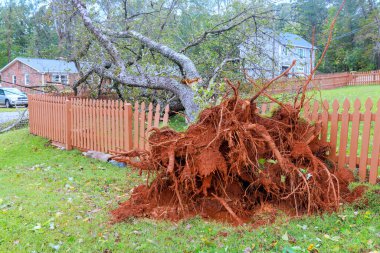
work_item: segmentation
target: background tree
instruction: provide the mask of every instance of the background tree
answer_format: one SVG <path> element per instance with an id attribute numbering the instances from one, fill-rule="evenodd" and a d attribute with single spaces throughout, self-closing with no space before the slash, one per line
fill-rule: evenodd
<path id="1" fill-rule="evenodd" d="M 81 78 L 74 89 L 82 87 L 90 88 L 96 96 L 103 87 L 99 85 L 101 80 L 112 79 L 111 87 L 124 99 L 132 102 L 136 97 L 168 101 L 185 107 L 187 114 L 191 119 L 200 106 L 195 102 L 194 97 L 216 98 L 215 93 L 224 88 L 214 83 L 220 83 L 223 77 L 240 80 L 244 78 L 242 69 L 243 64 L 239 56 L 239 45 L 243 44 L 261 29 L 273 29 L 277 32 L 292 32 L 300 35 L 308 41 L 312 41 L 312 27 L 316 27 L 315 44 L 320 49 L 326 44 L 329 24 L 341 0 L 295 0 L 278 4 L 270 1 L 255 0 L 251 1 L 223 0 L 117 0 L 113 1 L 105 0 L 37 0 L 33 1 L 19 0 L 7 0 L 0 3 L 0 67 L 19 56 L 74 60 L 80 70 Z M 380 64 L 380 33 L 379 0 L 349 0 L 339 18 L 334 31 L 334 37 L 324 62 L 319 71 L 325 72 L 356 71 L 378 69 Z M 254 63 L 261 62 L 270 55 L 259 54 L 250 60 Z"/>
<path id="2" fill-rule="evenodd" d="M 233 66 L 237 61 L 238 45 L 248 37 L 259 24 L 272 16 L 270 6 L 254 3 L 246 4 L 239 1 L 212 1 L 208 2 L 192 0 L 150 1 L 122 1 L 104 5 L 102 1 L 87 3 L 77 0 L 72 0 L 72 11 L 80 20 L 74 18 L 71 24 L 71 38 L 83 45 L 86 37 L 91 41 L 88 46 L 79 48 L 73 58 L 79 61 L 91 62 L 76 85 L 81 84 L 93 74 L 110 79 L 115 83 L 130 87 L 137 87 L 152 90 L 165 90 L 176 96 L 184 107 L 189 120 L 193 120 L 199 108 L 194 99 L 195 93 L 191 86 L 206 87 L 225 66 L 231 63 L 230 68 L 236 72 L 240 65 Z M 117 9 L 116 6 L 125 6 Z"/>
<path id="3" fill-rule="evenodd" d="M 8 63 L 16 57 L 24 56 L 27 57 L 29 56 L 45 58 L 56 58 L 62 55 L 59 49 L 58 51 L 56 30 L 54 25 L 50 7 L 42 1 L 17 1 L 9 0 L 0 4 L 0 67 L 1 67 Z"/>

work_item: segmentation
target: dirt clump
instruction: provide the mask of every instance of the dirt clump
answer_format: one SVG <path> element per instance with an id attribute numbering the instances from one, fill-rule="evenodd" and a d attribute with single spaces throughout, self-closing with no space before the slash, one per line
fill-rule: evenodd
<path id="1" fill-rule="evenodd" d="M 328 144 L 319 140 L 321 122 L 311 122 L 301 117 L 300 112 L 302 108 L 299 103 L 289 104 L 278 103 L 279 107 L 273 111 L 272 116 L 264 116 L 257 113 L 255 99 L 245 100 L 239 98 L 236 87 L 229 83 L 236 94 L 231 98 L 225 99 L 220 105 L 203 110 L 197 122 L 190 126 L 186 132 L 180 133 L 168 128 L 153 129 L 149 139 L 150 147 L 149 151 L 136 151 L 115 154 L 114 160 L 125 162 L 141 170 L 155 175 L 155 179 L 148 185 L 142 185 L 135 188 L 130 199 L 111 212 L 115 221 L 121 221 L 131 217 L 144 217 L 177 220 L 198 215 L 205 218 L 225 221 L 240 224 L 245 222 L 262 223 L 257 217 L 261 213 L 270 213 L 267 217 L 268 222 L 272 222 L 278 209 L 289 215 L 311 214 L 337 210 L 346 197 L 350 199 L 356 197 L 347 192 L 347 185 L 354 180 L 351 172 L 345 169 L 338 169 L 328 158 L 330 148 Z"/>

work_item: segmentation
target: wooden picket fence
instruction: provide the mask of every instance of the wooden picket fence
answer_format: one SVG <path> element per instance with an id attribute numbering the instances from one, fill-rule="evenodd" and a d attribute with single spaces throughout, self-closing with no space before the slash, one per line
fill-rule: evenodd
<path id="1" fill-rule="evenodd" d="M 65 145 L 68 150 L 74 147 L 81 149 L 108 152 L 112 150 L 128 151 L 134 149 L 149 149 L 147 139 L 151 128 L 167 124 L 169 107 L 166 106 L 162 118 L 159 104 L 154 109 L 152 103 L 146 108 L 144 103 L 135 103 L 134 108 L 128 103 L 120 103 L 116 101 L 83 99 L 75 98 L 68 100 L 64 97 L 59 97 L 44 95 L 29 95 L 30 132 Z M 363 106 L 358 99 L 352 104 L 346 99 L 342 105 L 335 99 L 331 105 L 326 100 L 321 104 L 316 101 L 311 105 L 306 103 L 303 111 L 304 117 L 314 122 L 321 121 L 322 127 L 320 138 L 324 141 L 329 142 L 332 148 L 330 159 L 337 163 L 338 167 L 346 167 L 357 172 L 361 181 L 368 181 L 374 185 L 377 181 L 380 164 L 380 98 L 377 104 L 377 112 L 373 110 L 373 101 L 368 98 Z M 275 104 L 263 104 L 260 108 L 260 113 L 266 114 Z"/>
<path id="2" fill-rule="evenodd" d="M 343 72 L 339 73 L 319 74 L 315 75 L 308 86 L 309 89 L 319 89 L 321 90 L 334 89 L 346 86 L 378 85 L 380 85 L 380 69 L 375 71 L 359 72 Z M 277 80 L 275 84 L 271 86 L 268 92 L 275 93 L 281 93 L 290 92 L 294 93 L 298 91 L 301 86 L 306 83 L 307 77 L 294 77 L 290 78 L 284 77 Z M 260 80 L 261 84 L 269 81 L 267 80 Z"/>
<path id="3" fill-rule="evenodd" d="M 29 111 L 30 133 L 41 136 L 63 145 L 69 150 L 73 147 L 83 150 L 92 150 L 104 152 L 117 151 L 129 151 L 135 149 L 144 149 L 149 148 L 147 140 L 152 127 L 158 127 L 167 125 L 168 121 L 169 106 L 164 107 L 163 117 L 161 117 L 162 112 L 159 104 L 154 107 L 151 102 L 146 109 L 144 101 L 140 104 L 136 102 L 133 109 L 131 104 L 112 100 L 99 100 L 76 98 L 69 99 L 65 97 L 45 95 L 34 95 L 30 94 L 28 97 L 29 101 Z"/>
<path id="4" fill-rule="evenodd" d="M 380 84 L 380 70 L 375 70 L 377 71 L 358 72 L 351 72 L 350 75 L 350 80 L 348 83 L 349 86 L 363 85 L 376 84 Z"/>
<path id="5" fill-rule="evenodd" d="M 373 106 L 373 102 L 369 97 L 364 105 L 364 110 L 361 111 L 362 105 L 359 99 L 356 99 L 352 105 L 347 98 L 344 102 L 342 107 L 336 99 L 331 105 L 326 100 L 321 104 L 316 100 L 311 106 L 308 102 L 304 108 L 303 113 L 304 117 L 314 122 L 322 121 L 322 129 L 320 139 L 330 143 L 332 151 L 330 154 L 330 159 L 337 163 L 338 167 L 346 167 L 358 173 L 359 177 L 361 181 L 368 181 L 373 184 L 376 184 L 380 165 L 380 99 L 378 100 L 376 112 L 372 112 Z M 263 104 L 259 110 L 263 115 L 273 108 L 276 104 Z"/>

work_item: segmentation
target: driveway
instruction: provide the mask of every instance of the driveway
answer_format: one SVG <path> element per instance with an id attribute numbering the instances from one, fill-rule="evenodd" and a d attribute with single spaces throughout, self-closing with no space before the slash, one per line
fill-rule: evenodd
<path id="1" fill-rule="evenodd" d="M 0 124 L 6 123 L 6 122 L 15 120 L 17 119 L 21 116 L 22 112 L 23 111 L 17 111 L 13 112 L 0 112 Z M 27 116 L 26 114 L 25 116 Z"/>

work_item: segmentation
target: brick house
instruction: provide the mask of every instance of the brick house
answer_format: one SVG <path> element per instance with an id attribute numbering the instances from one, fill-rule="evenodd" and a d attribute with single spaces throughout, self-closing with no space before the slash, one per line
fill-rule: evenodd
<path id="1" fill-rule="evenodd" d="M 71 86 L 79 76 L 77 68 L 73 62 L 67 62 L 63 60 L 28 58 L 17 57 L 1 69 L 0 70 L 0 75 L 1 79 L 0 86 L 5 87 L 16 87 L 26 92 L 30 91 L 30 89 L 22 88 L 22 86 L 37 86 L 50 84 L 61 86 Z"/>

